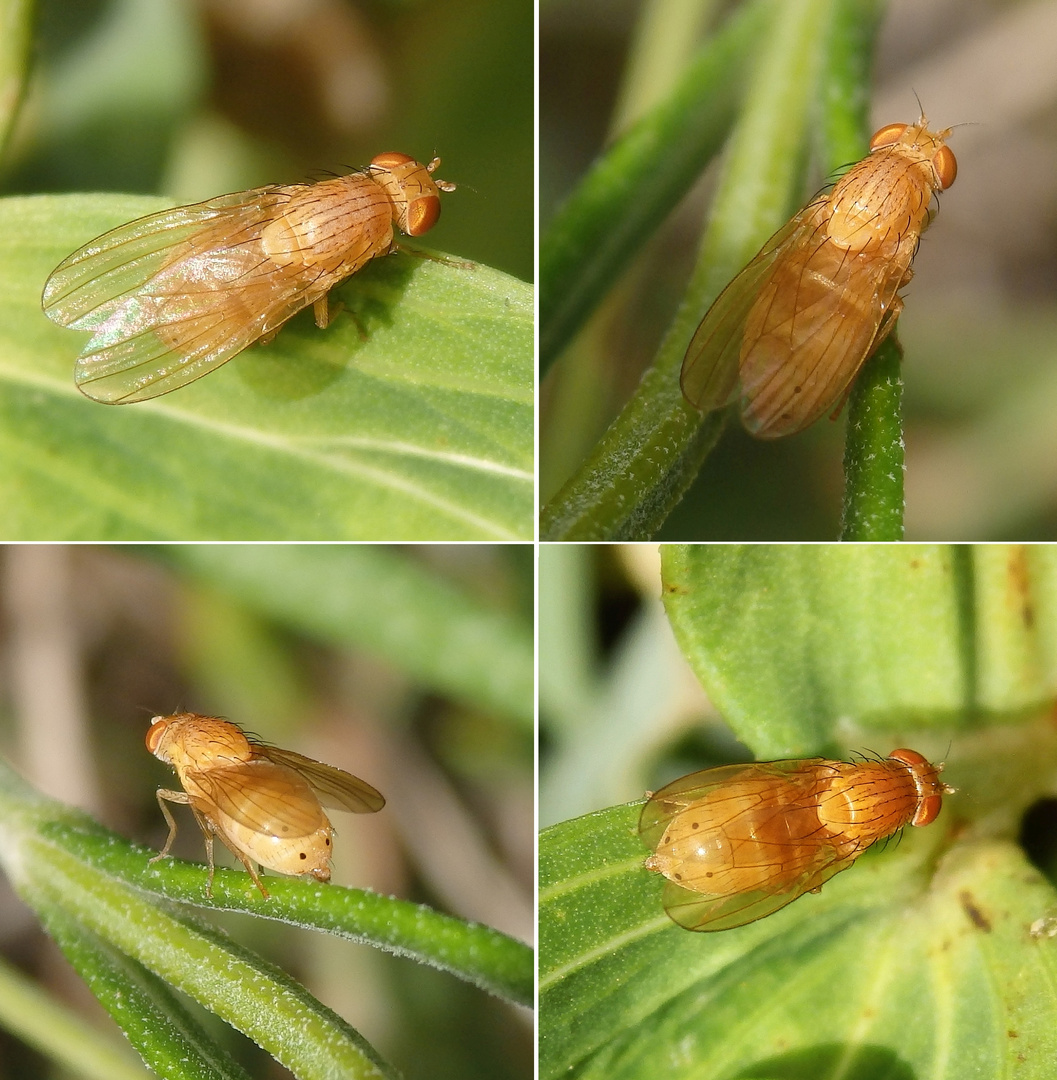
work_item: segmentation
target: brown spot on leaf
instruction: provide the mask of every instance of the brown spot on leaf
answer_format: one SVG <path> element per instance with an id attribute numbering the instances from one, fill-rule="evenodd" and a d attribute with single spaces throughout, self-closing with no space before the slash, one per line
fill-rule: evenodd
<path id="1" fill-rule="evenodd" d="M 985 913 L 977 906 L 971 893 L 967 890 L 963 890 L 959 895 L 959 899 L 966 915 L 976 928 L 986 933 L 990 933 L 992 929 L 992 923 Z"/>

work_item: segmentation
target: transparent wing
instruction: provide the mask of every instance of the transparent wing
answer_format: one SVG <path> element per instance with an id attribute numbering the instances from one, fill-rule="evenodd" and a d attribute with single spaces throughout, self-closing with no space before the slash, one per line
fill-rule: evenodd
<path id="1" fill-rule="evenodd" d="M 271 212 L 270 203 L 276 188 L 263 188 L 223 196 L 200 203 L 168 209 L 124 224 L 94 239 L 64 259 L 50 275 L 45 285 L 42 302 L 45 314 L 60 325 L 79 330 L 92 330 L 110 315 L 124 295 L 141 285 L 172 260 L 175 249 L 219 220 L 244 221 L 249 228 L 255 219 L 263 222 Z"/>
<path id="2" fill-rule="evenodd" d="M 324 805 L 354 813 L 372 813 L 381 810 L 385 804 L 385 799 L 377 790 L 361 779 L 343 770 L 303 756 L 294 752 L 271 746 L 256 746 L 257 750 L 271 760 L 298 772 L 317 794 Z"/>
<path id="3" fill-rule="evenodd" d="M 278 270 L 261 246 L 261 230 L 284 211 L 292 189 L 261 188 L 159 213 L 131 222 L 99 237 L 64 260 L 49 277 L 42 297 L 45 314 L 61 325 L 94 333 L 74 367 L 76 384 L 89 397 L 109 404 L 145 400 L 181 387 L 216 368 L 325 292 L 326 267 Z"/>
<path id="4" fill-rule="evenodd" d="M 683 361 L 680 379 L 683 394 L 699 411 L 706 412 L 724 407 L 738 395 L 738 365 L 747 317 L 768 274 L 787 249 L 803 243 L 818 227 L 818 218 L 825 199 L 816 199 L 799 212 L 770 238 L 756 256 L 726 287 L 706 314 L 691 340 Z"/>
<path id="5" fill-rule="evenodd" d="M 874 346 L 880 328 L 913 257 L 914 241 L 900 244 L 894 259 L 850 253 L 829 242 L 791 247 L 762 286 L 746 321 L 738 378 L 741 388 L 741 413 L 746 428 L 757 437 L 775 438 L 794 433 L 810 425 L 839 401 Z"/>
<path id="6" fill-rule="evenodd" d="M 638 830 L 641 839 L 654 851 L 672 819 L 692 804 L 699 802 L 711 793 L 729 787 L 733 781 L 756 783 L 761 797 L 772 791 L 776 780 L 780 782 L 802 765 L 802 761 L 793 759 L 786 761 L 745 763 L 727 765 L 703 770 L 680 777 L 653 793 L 641 810 Z"/>
<path id="7" fill-rule="evenodd" d="M 754 890 L 716 897 L 704 895 L 684 888 L 669 880 L 664 881 L 663 904 L 668 915 L 680 926 L 693 931 L 714 931 L 728 929 L 747 924 L 777 911 L 805 893 L 817 888 L 834 875 L 852 864 L 854 858 L 837 859 L 831 849 L 820 849 L 819 864 L 810 870 L 790 889 L 780 892 Z"/>
<path id="8" fill-rule="evenodd" d="M 188 773 L 187 778 L 205 793 L 217 810 L 243 826 L 261 834 L 285 839 L 310 835 L 322 826 L 326 820 L 318 800 L 305 780 L 293 769 L 262 759 L 255 759 L 238 765 Z"/>

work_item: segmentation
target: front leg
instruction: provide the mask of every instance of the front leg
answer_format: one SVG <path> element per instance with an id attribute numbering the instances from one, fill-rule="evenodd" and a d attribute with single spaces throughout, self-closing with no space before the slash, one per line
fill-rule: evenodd
<path id="1" fill-rule="evenodd" d="M 867 359 L 873 355 L 890 334 L 904 306 L 902 298 L 897 295 L 893 299 L 883 317 L 873 340 L 867 353 Z M 909 269 L 907 274 L 904 278 L 902 285 L 909 279 Z"/>
<path id="2" fill-rule="evenodd" d="M 177 826 L 166 802 L 185 804 L 190 804 L 190 798 L 185 792 L 162 789 L 157 789 L 156 795 L 159 806 L 169 827 L 168 837 L 161 851 L 148 861 L 148 865 L 152 864 L 168 854 L 177 831 Z"/>
<path id="3" fill-rule="evenodd" d="M 169 834 L 163 848 L 159 854 L 149 860 L 148 865 L 152 864 L 168 854 L 176 833 L 177 827 L 166 802 L 189 805 L 203 836 L 207 859 L 208 873 L 206 896 L 212 899 L 212 886 L 215 869 L 213 844 L 215 829 L 211 823 L 198 809 L 185 792 L 159 789 L 156 793 L 161 810 L 169 826 Z"/>
<path id="4" fill-rule="evenodd" d="M 436 253 L 394 242 L 388 254 L 403 253 L 414 257 L 444 264 L 462 270 L 476 270 L 477 264 L 473 261 L 457 259 L 447 255 Z"/>
<path id="5" fill-rule="evenodd" d="M 314 318 L 317 328 L 326 330 L 335 315 L 342 309 L 343 305 L 339 302 L 332 313 L 329 309 L 328 294 L 327 292 L 313 302 L 313 310 Z"/>

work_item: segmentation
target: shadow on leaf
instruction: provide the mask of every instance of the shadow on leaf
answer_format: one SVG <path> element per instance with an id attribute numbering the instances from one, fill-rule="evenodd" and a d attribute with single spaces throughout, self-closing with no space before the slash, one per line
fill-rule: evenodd
<path id="1" fill-rule="evenodd" d="M 733 1076 L 730 1080 L 814 1080 L 826 1076 L 853 1076 L 858 1080 L 918 1080 L 915 1071 L 888 1047 L 866 1045 L 862 1046 L 835 1043 L 822 1044 L 766 1059 L 747 1067 Z"/>

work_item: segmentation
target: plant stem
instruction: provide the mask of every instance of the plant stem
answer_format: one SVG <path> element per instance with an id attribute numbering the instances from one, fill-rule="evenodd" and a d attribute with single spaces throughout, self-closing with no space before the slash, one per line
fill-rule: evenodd
<path id="1" fill-rule="evenodd" d="M 872 358 L 868 359 L 856 379 L 848 401 L 844 463 L 845 481 L 841 539 L 848 541 L 889 541 L 903 539 L 903 505 L 904 453 L 901 410 L 901 354 L 893 333 Z M 866 154 L 869 131 L 867 88 L 876 33 L 884 5 L 880 0 L 839 0 L 825 57 L 821 90 L 823 125 L 823 157 L 831 173 Z"/>
<path id="2" fill-rule="evenodd" d="M 901 348 L 890 336 L 867 362 L 852 389 L 848 405 L 847 433 L 844 459 L 845 485 L 841 537 L 845 541 L 900 541 L 903 537 L 904 491 L 904 449 L 901 407 L 903 383 L 901 372 Z"/>

